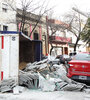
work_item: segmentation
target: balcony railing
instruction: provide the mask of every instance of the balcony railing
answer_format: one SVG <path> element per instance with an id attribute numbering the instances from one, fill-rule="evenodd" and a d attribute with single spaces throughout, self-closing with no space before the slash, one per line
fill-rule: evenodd
<path id="1" fill-rule="evenodd" d="M 49 36 L 50 40 L 52 41 L 65 42 L 72 43 L 72 38 L 69 38 L 57 36 Z"/>

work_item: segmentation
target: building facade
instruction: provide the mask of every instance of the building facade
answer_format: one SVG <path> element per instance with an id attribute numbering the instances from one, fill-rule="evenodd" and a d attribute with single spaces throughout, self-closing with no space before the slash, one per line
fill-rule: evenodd
<path id="1" fill-rule="evenodd" d="M 44 16 L 42 16 L 30 13 L 29 11 L 26 16 L 25 14 L 26 19 L 25 17 L 25 22 L 24 29 L 23 33 L 29 37 L 30 37 L 31 40 L 40 41 L 42 42 L 42 54 L 45 55 L 48 53 L 48 49 L 47 44 L 48 46 L 47 39 L 47 32 L 46 21 L 46 17 Z M 17 24 L 18 28 L 18 31 L 20 31 L 21 24 L 22 18 L 22 11 L 19 9 L 17 9 L 19 13 L 18 15 L 18 12 L 16 17 L 18 25 Z M 21 16 L 20 14 L 21 12 Z"/>
<path id="2" fill-rule="evenodd" d="M 0 30 L 3 31 L 17 31 L 16 18 L 16 11 L 15 11 L 10 7 L 6 1 L 7 0 L 0 0 Z M 12 6 L 15 7 L 15 2 L 14 3 L 13 1 Z M 9 1 L 10 3 L 10 0 Z"/>
<path id="3" fill-rule="evenodd" d="M 69 45 L 67 44 L 72 43 L 72 38 L 69 36 L 66 35 L 70 33 L 66 32 L 68 31 L 66 30 L 63 31 L 63 24 L 66 28 L 68 25 L 60 21 L 52 19 L 48 20 L 53 24 L 56 25 L 56 29 L 57 28 L 59 24 L 59 29 L 56 30 L 55 34 L 52 35 L 52 33 L 50 29 L 50 26 L 48 26 L 49 28 L 49 39 L 51 39 L 51 41 L 49 41 L 49 53 L 51 48 L 52 48 L 51 45 L 51 43 L 53 47 L 52 54 L 53 55 L 57 55 L 68 54 L 69 52 Z"/>
<path id="4" fill-rule="evenodd" d="M 52 19 L 50 19 L 48 20 L 52 22 L 50 23 L 57 25 L 57 28 L 59 24 L 60 30 L 57 29 L 55 33 L 55 34 L 52 35 L 52 32 L 50 26 L 49 27 L 49 37 L 51 40 L 49 43 L 49 51 L 50 53 L 50 49 L 52 48 L 51 46 L 51 42 L 53 47 L 52 54 L 55 55 L 66 54 L 70 54 L 69 53 L 74 51 L 74 46 L 76 42 L 77 38 L 73 33 L 67 30 L 68 25 L 63 22 L 62 22 L 58 20 Z M 90 49 L 86 48 L 86 47 L 85 43 L 81 41 L 83 40 L 79 40 L 78 45 L 77 43 L 76 51 L 79 52 L 83 52 L 90 51 L 88 50 Z M 80 26 L 82 27 L 80 28 L 83 28 L 85 24 Z M 66 26 L 66 29 L 63 28 L 63 24 L 65 28 Z"/>

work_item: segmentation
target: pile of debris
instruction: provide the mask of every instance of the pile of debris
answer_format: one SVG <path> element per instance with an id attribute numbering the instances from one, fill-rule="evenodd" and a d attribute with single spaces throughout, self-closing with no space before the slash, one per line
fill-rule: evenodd
<path id="1" fill-rule="evenodd" d="M 59 90 L 67 91 L 65 90 L 70 91 L 77 91 L 75 90 L 79 91 L 83 90 L 86 86 L 87 87 L 85 84 L 76 82 L 68 78 L 66 74 L 67 74 L 65 66 L 62 64 L 55 63 L 57 64 L 54 63 L 58 61 L 53 60 L 55 61 L 52 60 L 51 62 L 49 59 L 44 59 L 44 60 L 37 62 L 27 64 L 25 68 L 24 66 L 24 69 L 19 71 L 19 85 L 25 87 L 29 88 L 30 89 L 38 89 L 38 88 L 42 90 L 43 91 L 61 91 Z M 0 85 L 0 91 L 2 92 L 11 91 L 15 86 L 15 82 L 12 80 L 4 80 L 6 81 L 2 81 Z"/>
<path id="2" fill-rule="evenodd" d="M 37 62 L 27 64 L 24 70 L 22 72 L 20 69 L 19 74 L 19 85 L 21 86 L 25 86 L 30 89 L 37 88 L 39 88 L 39 77 L 37 72 L 41 72 L 43 70 L 47 69 L 47 59 Z"/>
<path id="3" fill-rule="evenodd" d="M 42 60 L 38 62 L 31 63 L 27 64 L 27 65 L 24 71 L 26 72 L 29 71 L 38 72 L 46 68 L 47 68 L 47 64 L 48 60 L 47 59 L 43 59 L 45 60 Z"/>
<path id="4" fill-rule="evenodd" d="M 33 88 L 38 88 L 39 81 L 39 77 L 38 77 L 37 73 L 33 73 L 29 72 L 19 71 L 19 85 L 24 86 L 25 86 L 30 89 Z"/>
<path id="5" fill-rule="evenodd" d="M 47 59 L 45 59 L 39 62 L 36 62 L 27 64 L 25 69 L 22 71 L 20 71 L 19 79 L 19 83 L 21 86 L 25 86 L 29 88 L 29 89 L 36 88 L 41 88 L 42 91 L 55 91 L 62 90 L 67 91 L 65 90 L 72 91 L 76 91 L 76 90 L 80 91 L 84 89 L 85 86 L 86 88 L 86 85 L 85 84 L 76 82 L 68 78 L 66 75 L 67 74 L 65 66 L 62 64 L 58 65 L 57 62 L 55 65 L 55 59 L 54 61 L 50 61 Z"/>
<path id="6" fill-rule="evenodd" d="M 0 86 L 0 92 L 3 92 L 1 93 L 6 92 L 14 90 L 13 89 L 16 85 L 15 80 L 11 79 L 7 79 L 9 80 L 5 80 L 1 81 Z"/>

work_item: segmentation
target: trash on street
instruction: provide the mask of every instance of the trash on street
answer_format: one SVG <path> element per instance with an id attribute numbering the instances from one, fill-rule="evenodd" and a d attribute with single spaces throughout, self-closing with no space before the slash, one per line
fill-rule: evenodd
<path id="1" fill-rule="evenodd" d="M 76 82 L 68 78 L 66 74 L 67 74 L 67 72 L 65 66 L 62 64 L 58 64 L 56 60 L 56 64 L 54 59 L 54 64 L 53 61 L 52 59 L 51 61 L 49 57 L 49 59 L 45 59 L 38 62 L 30 63 L 29 63 L 25 66 L 23 70 L 19 70 L 19 85 L 25 87 L 29 89 L 41 89 L 43 91 L 48 91 L 46 92 L 53 91 L 80 91 L 84 90 L 87 86 L 86 84 Z M 5 81 L 2 81 L 1 85 L 0 86 L 0 91 L 3 92 L 11 91 L 14 87 L 15 89 L 15 85 L 13 81 L 14 80 L 9 80 Z M 51 64 L 52 62 L 53 64 Z"/>

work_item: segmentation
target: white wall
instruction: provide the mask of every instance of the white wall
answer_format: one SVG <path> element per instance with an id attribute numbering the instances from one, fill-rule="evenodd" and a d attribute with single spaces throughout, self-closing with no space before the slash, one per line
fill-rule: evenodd
<path id="1" fill-rule="evenodd" d="M 3 8 L 3 4 L 7 4 L 5 1 L 7 0 L 0 0 L 0 20 L 1 30 L 3 30 L 3 25 L 8 26 L 8 31 L 17 31 L 16 18 L 16 11 L 13 11 L 8 4 L 7 8 L 7 12 L 4 12 L 2 8 Z M 12 4 L 15 9 L 15 7 L 16 3 L 14 1 Z M 10 3 L 10 0 L 9 1 Z"/>

